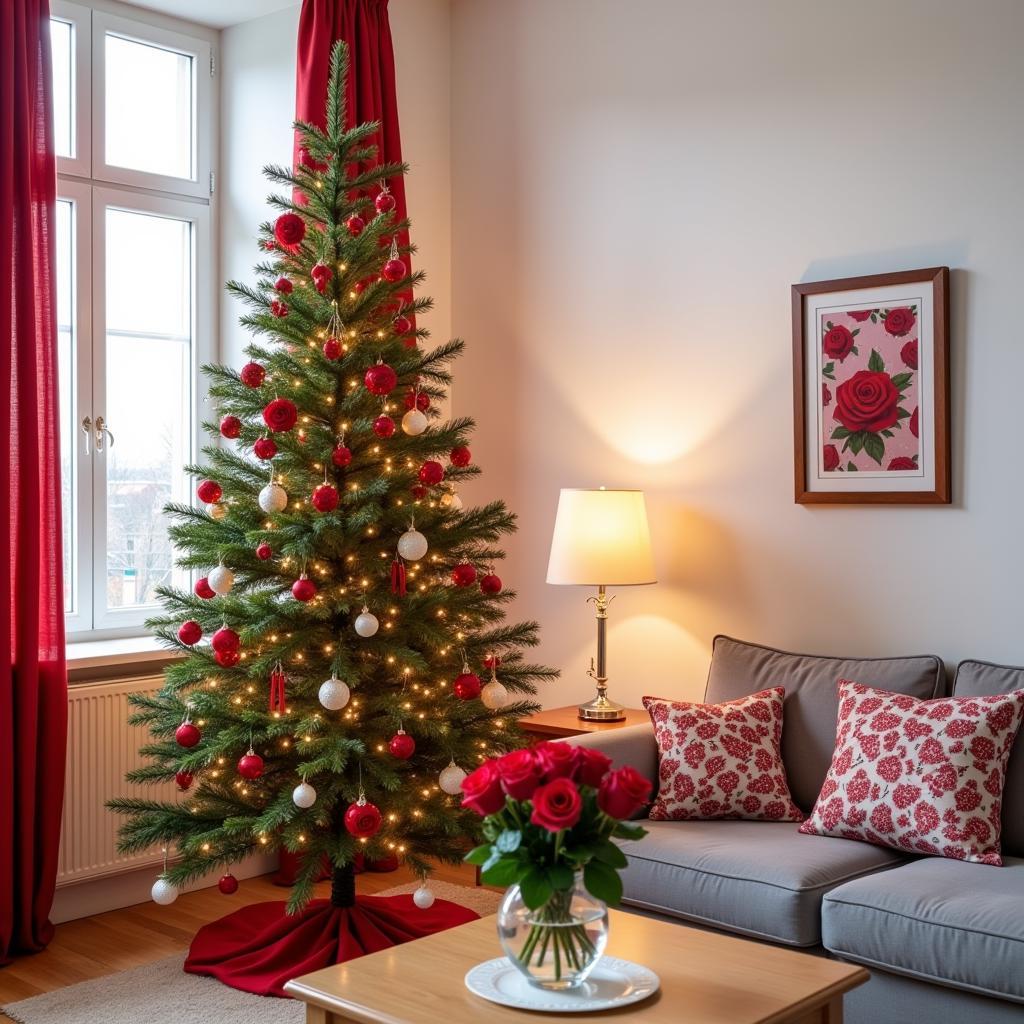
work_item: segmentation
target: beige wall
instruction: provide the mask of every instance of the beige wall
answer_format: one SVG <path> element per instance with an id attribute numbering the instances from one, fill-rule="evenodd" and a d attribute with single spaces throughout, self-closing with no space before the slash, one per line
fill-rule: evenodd
<path id="1" fill-rule="evenodd" d="M 502 574 L 520 593 L 518 612 L 543 621 L 542 657 L 566 673 L 544 699 L 551 706 L 584 696 L 592 626 L 583 591 L 544 585 L 547 550 L 559 486 L 636 486 L 647 490 L 661 583 L 618 594 L 612 613 L 611 660 L 614 692 L 634 704 L 643 693 L 700 696 L 713 634 L 719 631 L 801 650 L 882 655 L 931 650 L 952 661 L 967 655 L 1021 663 L 1019 518 L 1024 496 L 1019 457 L 1024 200 L 1021 195 L 1024 5 L 1014 0 L 721 0 L 454 0 L 452 19 L 453 326 L 472 346 L 458 374 L 455 410 L 480 420 L 474 450 L 486 472 L 472 492 L 480 500 L 500 494 L 521 514 L 521 529 Z M 793 505 L 789 286 L 792 282 L 936 265 L 952 266 L 955 505 L 949 508 L 806 508 Z"/>

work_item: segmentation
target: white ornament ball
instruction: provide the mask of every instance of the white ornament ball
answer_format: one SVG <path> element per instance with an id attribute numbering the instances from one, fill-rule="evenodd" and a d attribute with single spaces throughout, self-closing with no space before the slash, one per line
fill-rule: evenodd
<path id="1" fill-rule="evenodd" d="M 167 906 L 173 904 L 176 900 L 178 896 L 178 888 L 166 879 L 162 878 L 158 878 L 151 888 L 151 896 L 154 902 L 162 906 Z"/>
<path id="2" fill-rule="evenodd" d="M 303 782 L 294 788 L 292 796 L 293 803 L 300 809 L 307 809 L 313 806 L 317 798 L 317 794 L 315 788 L 306 782 Z"/>
<path id="3" fill-rule="evenodd" d="M 288 497 L 283 487 L 271 482 L 262 488 L 258 497 L 258 504 L 263 511 L 269 513 L 275 513 L 283 511 L 287 505 Z"/>
<path id="4" fill-rule="evenodd" d="M 412 409 L 405 413 L 402 419 L 401 423 L 403 431 L 408 435 L 415 436 L 422 434 L 427 428 L 428 424 L 428 420 L 424 413 L 417 409 Z"/>
<path id="5" fill-rule="evenodd" d="M 495 710 L 504 707 L 508 702 L 509 695 L 507 689 L 498 679 L 493 679 L 483 686 L 480 694 L 480 698 L 485 707 L 491 710 Z"/>
<path id="6" fill-rule="evenodd" d="M 440 502 L 443 507 L 456 511 L 461 511 L 463 508 L 463 501 L 456 491 L 449 491 L 442 495 Z"/>
<path id="7" fill-rule="evenodd" d="M 426 537 L 416 529 L 410 529 L 400 536 L 397 547 L 399 555 L 406 560 L 414 562 L 423 558 L 428 550 L 428 543 Z"/>
<path id="8" fill-rule="evenodd" d="M 228 513 L 228 509 L 226 505 L 219 502 L 206 504 L 206 510 L 209 516 L 215 520 L 222 520 Z"/>
<path id="9" fill-rule="evenodd" d="M 234 583 L 234 573 L 230 569 L 223 565 L 219 565 L 212 570 L 208 575 L 207 580 L 210 587 L 217 595 L 225 595 L 231 591 Z"/>
<path id="10" fill-rule="evenodd" d="M 439 785 L 443 792 L 450 795 L 457 795 L 461 793 L 462 782 L 466 777 L 466 772 L 453 762 L 440 772 L 439 777 Z"/>
<path id="11" fill-rule="evenodd" d="M 416 907 L 420 909 L 427 909 L 431 907 L 435 900 L 435 896 L 432 890 L 424 883 L 413 893 L 413 901 Z"/>
<path id="12" fill-rule="evenodd" d="M 375 635 L 379 628 L 379 620 L 371 613 L 364 610 L 356 619 L 354 625 L 355 630 L 358 635 L 363 638 L 369 638 Z"/>
<path id="13" fill-rule="evenodd" d="M 350 688 L 346 683 L 333 677 L 323 682 L 318 693 L 319 702 L 326 710 L 337 711 L 343 709 L 350 700 Z"/>

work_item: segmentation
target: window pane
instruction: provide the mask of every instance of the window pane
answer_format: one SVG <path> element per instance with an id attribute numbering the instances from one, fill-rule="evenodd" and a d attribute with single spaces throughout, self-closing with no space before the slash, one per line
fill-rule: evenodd
<path id="1" fill-rule="evenodd" d="M 116 442 L 107 450 L 106 596 L 108 608 L 125 608 L 156 603 L 155 588 L 161 584 L 188 585 L 187 574 L 173 566 L 173 553 L 162 508 L 169 501 L 188 503 L 190 499 L 189 481 L 182 468 L 191 459 L 192 351 L 192 227 L 189 222 L 161 216 L 110 209 L 106 213 L 107 288 L 106 418 Z"/>
<path id="2" fill-rule="evenodd" d="M 74 27 L 69 23 L 51 19 L 50 28 L 52 58 L 53 114 L 56 153 L 58 157 L 75 157 L 74 120 L 74 96 L 73 37 Z"/>
<path id="3" fill-rule="evenodd" d="M 79 573 L 76 537 L 78 514 L 76 506 L 78 465 L 76 456 L 78 444 L 75 380 L 75 352 L 76 326 L 74 320 L 74 257 L 73 202 L 60 199 L 57 204 L 56 241 L 59 393 L 62 523 L 65 610 L 69 615 L 77 612 L 77 584 Z"/>
<path id="4" fill-rule="evenodd" d="M 194 179 L 193 57 L 170 50 L 108 34 L 105 41 L 106 95 L 105 129 L 106 162 L 111 165 L 181 178 Z"/>

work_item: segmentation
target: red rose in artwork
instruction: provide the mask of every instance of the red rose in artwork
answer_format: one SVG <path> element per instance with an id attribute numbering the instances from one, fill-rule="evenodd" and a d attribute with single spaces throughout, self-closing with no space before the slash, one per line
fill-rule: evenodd
<path id="1" fill-rule="evenodd" d="M 580 818 L 583 805 L 579 791 L 574 782 L 567 778 L 557 778 L 535 791 L 533 795 L 533 811 L 530 819 L 532 823 L 554 833 L 574 826 Z"/>
<path id="2" fill-rule="evenodd" d="M 832 403 L 832 394 L 828 384 L 823 382 L 822 385 L 822 404 L 823 408 L 827 408 Z"/>
<path id="3" fill-rule="evenodd" d="M 849 355 L 855 344 L 855 339 L 849 329 L 841 325 L 835 325 L 824 334 L 823 341 L 823 350 L 828 357 L 842 361 Z"/>
<path id="4" fill-rule="evenodd" d="M 918 339 L 914 339 L 905 343 L 901 349 L 900 356 L 904 364 L 910 369 L 915 370 L 918 368 Z"/>
<path id="5" fill-rule="evenodd" d="M 909 420 L 909 428 L 911 433 L 915 438 L 919 437 L 919 408 L 916 406 Z"/>
<path id="6" fill-rule="evenodd" d="M 902 456 L 898 456 L 891 459 L 886 471 L 913 471 L 918 469 L 917 465 L 912 458 Z"/>
<path id="7" fill-rule="evenodd" d="M 834 471 L 839 468 L 840 460 L 838 451 L 835 445 L 831 444 L 826 444 L 823 449 L 823 465 L 826 472 Z"/>
<path id="8" fill-rule="evenodd" d="M 306 228 L 305 223 L 301 217 L 293 213 L 285 213 L 278 217 L 274 226 L 274 236 L 283 249 L 293 252 L 297 250 L 305 235 Z"/>
<path id="9" fill-rule="evenodd" d="M 901 337 L 907 334 L 916 325 L 916 317 L 913 311 L 907 307 L 897 307 L 888 311 L 885 316 L 883 322 L 886 332 L 895 337 Z"/>
<path id="10" fill-rule="evenodd" d="M 837 387 L 834 417 L 844 426 L 852 432 L 866 431 L 877 432 L 893 426 L 898 421 L 898 405 L 900 394 L 887 373 L 868 370 L 861 370 Z"/>
<path id="11" fill-rule="evenodd" d="M 853 311 L 848 311 L 847 315 L 857 322 L 866 322 L 874 311 L 870 309 L 865 310 Z"/>

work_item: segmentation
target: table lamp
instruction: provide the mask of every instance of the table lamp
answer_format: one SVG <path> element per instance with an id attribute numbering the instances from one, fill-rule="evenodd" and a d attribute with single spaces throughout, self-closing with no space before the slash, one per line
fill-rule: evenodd
<path id="1" fill-rule="evenodd" d="M 587 599 L 595 604 L 597 624 L 597 656 L 588 673 L 596 682 L 597 697 L 578 708 L 580 719 L 595 721 L 619 721 L 625 717 L 623 707 L 608 699 L 606 670 L 608 609 L 611 599 L 606 594 L 606 587 L 656 583 L 643 491 L 634 490 L 602 489 L 561 489 L 556 516 L 547 573 L 547 583 L 558 585 L 597 586 L 597 595 Z"/>

